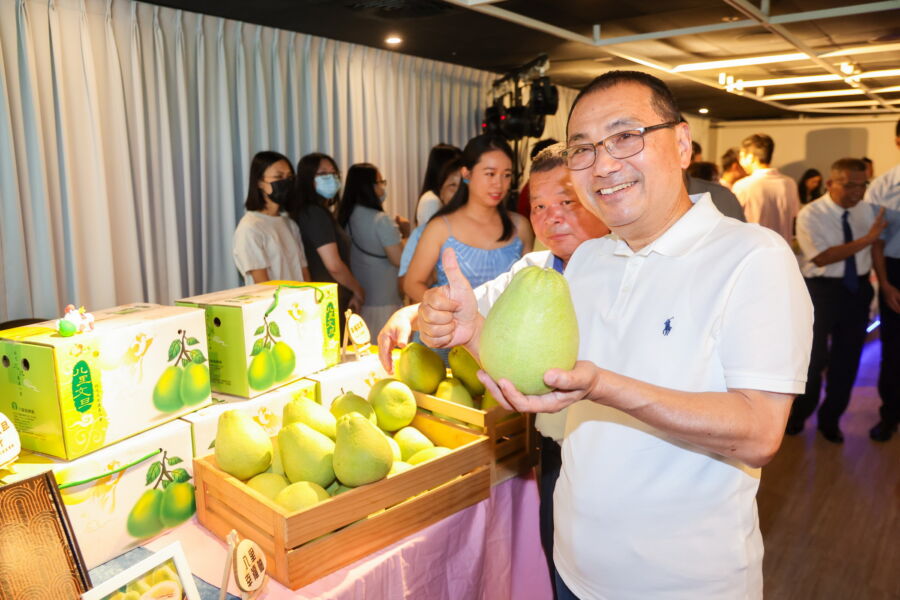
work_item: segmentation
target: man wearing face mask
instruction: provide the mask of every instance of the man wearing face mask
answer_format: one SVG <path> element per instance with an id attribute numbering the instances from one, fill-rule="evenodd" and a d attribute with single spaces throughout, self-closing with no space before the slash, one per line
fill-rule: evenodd
<path id="1" fill-rule="evenodd" d="M 245 205 L 247 211 L 236 228 L 233 238 L 233 259 L 246 284 L 260 283 L 270 280 L 284 280 L 307 281 L 310 277 L 299 228 L 289 217 L 281 214 L 293 192 L 293 170 L 287 158 L 277 152 L 265 151 L 256 154 L 251 162 L 248 189 Z"/>

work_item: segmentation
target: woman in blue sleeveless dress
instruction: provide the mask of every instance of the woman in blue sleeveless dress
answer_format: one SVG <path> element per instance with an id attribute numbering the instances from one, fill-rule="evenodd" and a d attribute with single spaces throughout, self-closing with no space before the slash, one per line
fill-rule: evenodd
<path id="1" fill-rule="evenodd" d="M 437 285 L 445 285 L 447 281 L 440 259 L 444 248 L 451 247 L 455 250 L 461 270 L 474 287 L 491 280 L 505 272 L 525 253 L 530 252 L 533 242 L 533 233 L 527 219 L 518 214 L 506 211 L 505 201 L 509 193 L 512 177 L 513 154 L 507 142 L 498 136 L 482 135 L 471 139 L 462 153 L 462 182 L 453 198 L 431 218 L 422 234 L 403 283 L 404 291 L 414 302 L 419 302 L 427 289 L 430 273 L 437 268 Z"/>

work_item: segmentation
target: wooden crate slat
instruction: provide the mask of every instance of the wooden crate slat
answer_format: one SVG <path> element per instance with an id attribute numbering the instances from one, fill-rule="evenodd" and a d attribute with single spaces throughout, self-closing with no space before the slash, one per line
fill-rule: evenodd
<path id="1" fill-rule="evenodd" d="M 214 457 L 210 455 L 194 460 L 195 480 L 202 481 L 208 488 L 208 492 L 214 496 L 231 501 L 233 499 L 244 512 L 244 519 L 252 523 L 255 527 L 269 535 L 275 535 L 276 524 L 282 509 L 273 503 L 265 502 L 263 496 L 255 494 L 251 495 L 247 493 L 249 489 L 243 482 L 219 469 Z"/>
<path id="2" fill-rule="evenodd" d="M 402 539 L 431 524 L 489 497 L 489 485 L 490 471 L 485 467 L 451 482 L 447 483 L 391 508 L 322 538 L 287 552 L 288 572 L 272 574 L 277 580 L 293 589 L 307 585 L 388 545 Z"/>
<path id="3" fill-rule="evenodd" d="M 515 436 L 498 440 L 495 446 L 494 457 L 495 461 L 499 461 L 507 457 L 511 454 L 522 451 L 526 448 L 527 437 L 523 431 L 520 434 Z"/>
<path id="4" fill-rule="evenodd" d="M 498 422 L 495 427 L 496 436 L 501 437 L 513 435 L 517 433 L 524 432 L 526 428 L 528 417 L 522 414 L 510 419 Z"/>
<path id="5" fill-rule="evenodd" d="M 455 418 L 478 427 L 483 428 L 485 424 L 485 412 L 477 409 L 461 405 L 457 403 L 448 401 L 429 395 L 414 391 L 417 403 L 420 407 L 445 416 Z"/>
<path id="6" fill-rule="evenodd" d="M 376 510 L 384 509 L 404 501 L 425 489 L 437 486 L 489 462 L 490 456 L 488 441 L 482 437 L 471 435 L 474 439 L 439 460 L 423 463 L 410 470 L 340 495 L 316 505 L 314 516 L 309 511 L 288 517 L 285 523 L 285 547 L 294 547 L 355 521 L 366 517 Z M 310 518 L 303 517 L 308 513 Z"/>

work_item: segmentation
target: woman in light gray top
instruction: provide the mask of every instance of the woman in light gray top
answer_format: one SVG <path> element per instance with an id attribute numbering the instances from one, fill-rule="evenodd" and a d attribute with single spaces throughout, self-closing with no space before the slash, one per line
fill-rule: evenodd
<path id="1" fill-rule="evenodd" d="M 352 165 L 347 173 L 342 200 L 338 212 L 338 221 L 351 237 L 351 262 L 354 273 L 365 290 L 365 301 L 361 314 L 374 337 L 394 311 L 398 310 L 402 304 L 396 282 L 402 250 L 402 238 L 400 229 L 394 219 L 385 212 L 382 205 L 386 197 L 387 182 L 375 166 L 367 163 Z"/>

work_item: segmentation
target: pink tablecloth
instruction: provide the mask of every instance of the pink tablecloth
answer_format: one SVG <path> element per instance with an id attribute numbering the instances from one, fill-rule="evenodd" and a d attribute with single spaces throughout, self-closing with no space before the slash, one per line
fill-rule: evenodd
<path id="1" fill-rule="evenodd" d="M 542 600 L 552 597 L 548 570 L 539 541 L 537 488 L 533 478 L 514 478 L 493 488 L 490 498 L 440 521 L 366 558 L 337 571 L 295 592 L 271 580 L 264 598 L 270 600 L 286 598 L 360 600 L 409 598 L 435 600 L 497 599 Z M 224 544 L 200 525 L 195 519 L 148 544 L 147 549 L 156 550 L 175 540 L 181 541 L 194 575 L 219 586 L 226 553 Z M 237 589 L 232 582 L 229 591 L 237 595 Z"/>

